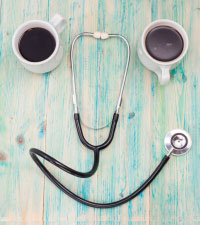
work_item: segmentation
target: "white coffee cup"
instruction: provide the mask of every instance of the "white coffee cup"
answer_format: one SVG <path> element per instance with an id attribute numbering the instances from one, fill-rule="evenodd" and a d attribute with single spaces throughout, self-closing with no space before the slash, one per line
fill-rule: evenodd
<path id="1" fill-rule="evenodd" d="M 59 34 L 62 32 L 65 27 L 67 22 L 66 21 L 61 15 L 57 14 L 52 18 L 53 19 L 49 22 L 48 22 L 40 20 L 33 20 L 26 22 L 19 26 L 17 30 L 15 32 L 12 40 L 12 44 L 13 50 L 18 59 L 25 68 L 30 71 L 36 73 L 43 73 L 51 71 L 58 66 L 61 61 L 63 54 L 64 47 L 63 46 L 60 40 Z M 52 54 L 46 59 L 42 61 L 38 62 L 31 62 L 27 60 L 20 54 L 19 47 L 19 42 L 24 32 L 31 28 L 33 28 L 36 27 L 43 28 L 47 30 L 52 34 L 55 39 L 56 45 L 54 50 Z"/>
<path id="2" fill-rule="evenodd" d="M 160 84 L 163 85 L 167 83 L 170 79 L 170 70 L 176 67 L 182 60 L 186 53 L 188 49 L 188 37 L 186 32 L 182 26 L 175 22 L 171 20 L 165 19 L 161 19 L 153 22 L 146 27 L 139 41 L 137 50 L 139 58 L 145 67 L 154 72 L 157 74 Z M 154 28 L 160 26 L 168 26 L 174 28 L 182 36 L 183 42 L 183 49 L 180 55 L 175 59 L 174 60 L 165 62 L 157 60 L 151 56 L 148 52 L 146 48 L 145 42 L 147 34 Z"/>

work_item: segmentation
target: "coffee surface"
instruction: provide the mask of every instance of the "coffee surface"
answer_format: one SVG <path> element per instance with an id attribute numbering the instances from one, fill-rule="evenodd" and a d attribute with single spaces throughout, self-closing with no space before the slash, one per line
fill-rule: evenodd
<path id="1" fill-rule="evenodd" d="M 26 31 L 22 36 L 19 42 L 19 50 L 22 56 L 27 60 L 31 62 L 38 62 L 42 61 L 46 59 L 54 52 L 56 44 L 55 40 L 52 34 L 47 30 L 43 28 L 35 27 L 37 28 L 32 28 Z"/>
<path id="2" fill-rule="evenodd" d="M 148 52 L 151 56 L 157 60 L 165 62 L 170 61 L 175 59 L 182 53 L 183 49 L 183 40 L 181 36 L 178 31 L 177 32 L 174 28 L 167 26 L 158 26 L 149 31 L 149 33 L 147 34 L 145 42 L 146 48 Z"/>

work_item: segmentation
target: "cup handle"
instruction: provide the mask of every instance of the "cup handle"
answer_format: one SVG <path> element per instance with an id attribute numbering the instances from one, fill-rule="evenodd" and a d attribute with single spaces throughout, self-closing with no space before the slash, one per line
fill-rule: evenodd
<path id="1" fill-rule="evenodd" d="M 170 79 L 170 67 L 164 66 L 166 67 L 160 67 L 161 71 L 160 69 L 159 73 L 156 74 L 158 74 L 158 78 L 161 85 L 164 85 L 168 83 Z"/>
<path id="2" fill-rule="evenodd" d="M 54 26 L 54 27 L 58 33 L 59 34 L 63 31 L 67 23 L 67 21 L 60 15 L 59 14 L 55 14 L 55 16 L 50 20 L 50 24 Z"/>

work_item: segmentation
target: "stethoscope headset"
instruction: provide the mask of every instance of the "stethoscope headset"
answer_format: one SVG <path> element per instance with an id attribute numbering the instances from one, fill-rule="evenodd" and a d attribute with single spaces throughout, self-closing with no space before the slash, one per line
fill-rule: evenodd
<path id="1" fill-rule="evenodd" d="M 80 140 L 85 147 L 93 151 L 94 155 L 94 161 L 92 169 L 86 173 L 77 171 L 63 164 L 54 158 L 43 152 L 39 150 L 34 148 L 30 149 L 30 154 L 32 158 L 41 170 L 49 179 L 53 183 L 61 190 L 70 197 L 79 202 L 88 206 L 96 208 L 110 208 L 114 207 L 119 206 L 126 203 L 134 198 L 142 192 L 156 177 L 168 161 L 170 159 L 170 155 L 181 155 L 186 153 L 190 150 L 192 143 L 190 135 L 186 131 L 178 129 L 168 132 L 164 140 L 165 147 L 167 151 L 167 154 L 163 158 L 160 163 L 146 181 L 136 190 L 128 196 L 118 201 L 109 203 L 98 203 L 86 200 L 80 197 L 72 192 L 59 182 L 47 169 L 41 162 L 38 157 L 39 156 L 48 161 L 60 169 L 72 175 L 82 178 L 87 178 L 93 175 L 97 170 L 99 163 L 99 152 L 104 149 L 112 142 L 117 124 L 119 116 L 119 111 L 121 104 L 122 96 L 127 75 L 128 66 L 129 66 L 130 51 L 130 47 L 128 42 L 126 38 L 121 35 L 117 34 L 110 34 L 97 32 L 93 33 L 85 32 L 75 36 L 71 46 L 71 54 L 70 52 L 71 60 L 72 79 L 73 91 L 74 117 L 77 132 Z M 85 138 L 82 131 L 79 113 L 78 110 L 76 90 L 74 70 L 73 56 L 74 46 L 77 39 L 82 36 L 88 36 L 96 38 L 96 39 L 119 38 L 124 41 L 127 47 L 127 59 L 124 74 L 121 85 L 120 92 L 115 113 L 114 113 L 108 137 L 105 142 L 99 145 L 95 146 L 89 143 Z"/>

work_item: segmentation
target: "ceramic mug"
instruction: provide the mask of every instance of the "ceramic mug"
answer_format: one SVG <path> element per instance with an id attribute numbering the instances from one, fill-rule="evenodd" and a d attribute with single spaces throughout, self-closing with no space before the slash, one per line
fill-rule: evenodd
<path id="1" fill-rule="evenodd" d="M 13 50 L 18 59 L 25 68 L 30 71 L 36 73 L 43 73 L 51 71 L 58 66 L 61 61 L 63 54 L 64 47 L 63 46 L 60 40 L 59 34 L 63 31 L 65 27 L 67 22 L 66 21 L 61 15 L 57 14 L 50 20 L 52 21 L 48 22 L 40 20 L 32 20 L 24 23 L 20 26 L 18 28 L 15 32 L 12 40 L 12 44 Z M 42 61 L 36 62 L 31 62 L 27 60 L 20 54 L 19 47 L 19 43 L 20 39 L 24 33 L 26 31 L 30 29 L 36 27 L 43 28 L 49 31 L 53 36 L 55 40 L 56 45 L 54 50 L 52 54 L 46 59 Z"/>
<path id="2" fill-rule="evenodd" d="M 157 20 L 148 25 L 145 29 L 139 41 L 137 50 L 140 61 L 142 62 L 145 67 L 154 72 L 157 74 L 160 84 L 163 85 L 167 83 L 170 79 L 170 70 L 176 67 L 182 60 L 186 53 L 188 49 L 188 37 L 186 32 L 182 26 L 175 22 L 171 20 L 165 19 L 160 19 L 162 20 Z M 160 26 L 168 26 L 174 28 L 181 36 L 183 40 L 183 49 L 181 53 L 178 57 L 173 60 L 165 62 L 157 60 L 151 56 L 148 52 L 146 48 L 145 42 L 147 34 L 154 28 Z"/>

